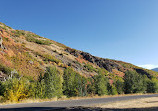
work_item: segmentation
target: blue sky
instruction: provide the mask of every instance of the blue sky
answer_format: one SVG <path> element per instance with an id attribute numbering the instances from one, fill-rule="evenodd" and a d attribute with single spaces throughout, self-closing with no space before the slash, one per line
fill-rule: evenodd
<path id="1" fill-rule="evenodd" d="M 31 31 L 37 34 L 64 44 L 70 47 L 80 50 L 88 52 L 96 56 L 113 59 L 125 61 L 137 65 L 143 65 L 143 67 L 153 68 L 158 66 L 158 50 L 157 52 L 158 44 L 158 0 L 0 0 L 0 21 L 10 26 L 15 29 L 21 29 Z"/>

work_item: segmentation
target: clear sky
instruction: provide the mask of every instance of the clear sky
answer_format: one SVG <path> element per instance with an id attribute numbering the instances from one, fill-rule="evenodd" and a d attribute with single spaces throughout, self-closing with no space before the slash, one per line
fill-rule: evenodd
<path id="1" fill-rule="evenodd" d="M 158 65 L 158 26 L 158 0 L 0 0 L 0 21 L 10 26 L 15 29 L 21 29 L 31 31 L 37 34 L 64 44 L 70 47 L 87 52 L 100 57 L 113 59 L 120 60 L 131 63 L 137 65 L 146 65 L 146 67 L 157 67 Z"/>

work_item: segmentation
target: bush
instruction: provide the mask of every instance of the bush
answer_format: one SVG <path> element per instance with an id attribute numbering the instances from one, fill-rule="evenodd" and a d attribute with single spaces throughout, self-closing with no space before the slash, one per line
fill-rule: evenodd
<path id="1" fill-rule="evenodd" d="M 38 52 L 34 53 L 39 56 L 43 57 L 44 61 L 49 62 L 47 61 L 55 62 L 57 64 L 61 63 L 61 60 L 58 59 L 51 55 L 47 54 L 42 54 Z"/>
<path id="2" fill-rule="evenodd" d="M 92 65 L 88 64 L 84 64 L 86 65 L 84 66 L 86 70 L 86 71 L 91 72 L 95 71 L 96 72 L 97 72 L 97 68 L 96 70 Z"/>
<path id="3" fill-rule="evenodd" d="M 26 39 L 28 42 L 32 42 L 43 45 L 50 45 L 52 43 L 48 40 L 40 40 L 33 37 L 26 37 Z"/>
<path id="4" fill-rule="evenodd" d="M 0 71 L 1 71 L 6 74 L 11 74 L 11 71 L 12 69 L 4 65 L 0 64 Z"/>

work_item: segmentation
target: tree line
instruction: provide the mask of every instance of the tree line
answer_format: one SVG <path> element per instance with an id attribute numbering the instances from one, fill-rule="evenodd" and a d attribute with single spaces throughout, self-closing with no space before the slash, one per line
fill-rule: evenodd
<path id="1" fill-rule="evenodd" d="M 16 102 L 20 101 L 24 99 L 31 98 L 35 99 L 38 98 L 42 99 L 49 98 L 53 98 L 55 97 L 60 98 L 63 96 L 71 97 L 80 96 L 82 97 L 85 96 L 100 95 L 98 96 L 107 95 L 125 94 L 136 93 L 157 93 L 158 91 L 158 79 L 153 77 L 149 78 L 145 75 L 140 74 L 135 71 L 126 71 L 124 78 L 118 77 L 113 77 L 109 75 L 105 69 L 99 69 L 98 74 L 91 77 L 85 77 L 79 74 L 69 67 L 64 70 L 63 73 L 59 71 L 56 67 L 47 67 L 46 71 L 44 75 L 40 74 L 38 78 L 38 80 L 31 80 L 25 77 L 15 76 L 17 77 L 14 76 L 6 80 L 7 81 L 0 82 L 0 95 L 3 99 L 3 101 L 9 100 L 10 101 L 16 101 Z"/>

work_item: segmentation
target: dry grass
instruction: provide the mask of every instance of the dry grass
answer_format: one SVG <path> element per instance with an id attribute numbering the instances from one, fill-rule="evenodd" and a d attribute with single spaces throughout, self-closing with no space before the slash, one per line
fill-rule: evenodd
<path id="1" fill-rule="evenodd" d="M 121 101 L 110 103 L 100 105 L 92 106 L 95 107 L 106 108 L 117 109 L 115 108 L 119 109 L 132 108 L 142 108 L 157 107 L 158 105 L 158 97 L 152 97 L 148 98 L 137 99 L 124 101 L 119 102 Z"/>

